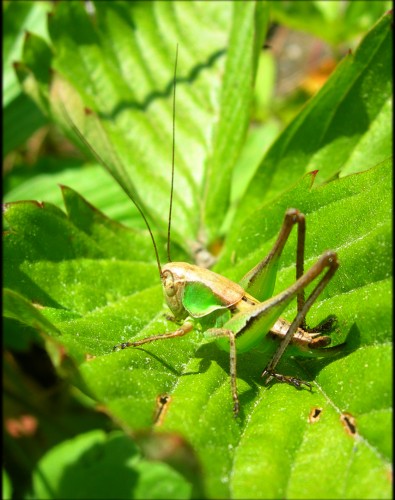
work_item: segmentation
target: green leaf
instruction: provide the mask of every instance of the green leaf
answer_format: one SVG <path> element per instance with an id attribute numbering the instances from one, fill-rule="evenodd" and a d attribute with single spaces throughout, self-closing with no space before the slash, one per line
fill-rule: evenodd
<path id="1" fill-rule="evenodd" d="M 334 45 L 347 41 L 368 29 L 382 15 L 391 8 L 391 3 L 387 1 L 379 1 L 371 2 L 366 0 L 339 2 L 323 2 L 319 0 L 300 0 L 297 2 L 271 2 L 273 20 L 291 28 L 309 33 Z"/>
<path id="2" fill-rule="evenodd" d="M 11 482 L 8 475 L 4 469 L 3 468 L 2 475 L 2 498 L 5 500 L 11 500 L 12 496 L 12 487 Z"/>
<path id="3" fill-rule="evenodd" d="M 7 306 L 8 316 L 19 317 L 30 325 L 36 312 L 62 333 L 56 338 L 75 367 L 74 384 L 103 406 L 124 429 L 140 430 L 152 427 L 154 437 L 170 431 L 191 443 L 202 469 L 205 495 L 210 498 L 390 498 L 391 436 L 391 191 L 392 182 L 387 133 L 380 124 L 375 142 L 385 144 L 377 153 L 368 149 L 369 130 L 386 117 L 390 74 L 380 65 L 389 60 L 389 16 L 385 16 L 363 41 L 358 52 L 342 63 L 332 78 L 273 145 L 246 192 L 238 191 L 243 201 L 230 228 L 215 270 L 236 280 L 268 253 L 280 228 L 286 207 L 300 208 L 307 217 L 306 270 L 329 247 L 337 252 L 342 266 L 307 316 L 312 327 L 330 314 L 337 315 L 337 326 L 332 335 L 332 345 L 347 343 L 335 357 L 311 358 L 289 349 L 279 365 L 282 371 L 312 382 L 313 392 L 298 391 L 284 384 L 264 385 L 260 375 L 277 344 L 265 337 L 257 348 L 238 356 L 237 377 L 242 412 L 237 420 L 232 417 L 228 355 L 195 331 L 185 337 L 113 353 L 113 345 L 176 329 L 168 319 L 148 233 L 137 229 L 129 230 L 108 220 L 72 190 L 64 188 L 68 216 L 50 204 L 19 203 L 8 205 L 5 215 L 9 227 L 4 244 L 4 280 L 15 300 Z M 95 24 L 78 3 L 60 3 L 51 23 L 55 73 L 70 90 L 64 106 L 81 102 L 94 109 L 106 136 L 99 154 L 118 157 L 134 170 L 133 185 L 163 232 L 167 215 L 169 175 L 165 144 L 171 145 L 171 79 L 176 38 L 180 44 L 176 134 L 177 146 L 174 239 L 188 248 L 199 232 L 207 231 L 201 215 L 206 209 L 201 189 L 207 173 L 205 159 L 211 158 L 219 113 L 232 117 L 222 107 L 222 73 L 239 51 L 227 51 L 233 8 L 227 3 L 123 3 L 97 2 Z M 275 292 L 284 289 L 295 280 L 295 234 L 283 251 Z M 353 94 L 368 87 L 370 97 L 363 101 L 368 121 L 352 123 L 345 113 L 361 102 Z M 249 69 L 256 45 L 249 24 L 240 24 L 240 39 L 249 41 Z M 364 164 L 349 160 L 364 143 Z M 361 172 L 324 183 L 338 172 L 353 173 L 356 164 Z M 312 175 L 302 175 L 318 166 L 317 186 L 312 187 Z M 73 118 L 82 115 L 81 105 L 67 109 Z M 236 11 L 252 20 L 252 6 Z M 285 317 L 292 321 L 295 305 L 285 310 Z M 236 149 L 228 135 L 229 151 Z M 160 253 L 164 253 L 163 240 L 159 240 Z M 308 163 L 318 156 L 321 164 Z"/>
<path id="4" fill-rule="evenodd" d="M 4 18 L 3 23 L 3 149 L 3 157 L 20 145 L 27 139 L 39 128 L 48 122 L 34 103 L 23 93 L 14 71 L 14 64 L 21 56 L 26 31 L 37 33 L 41 36 L 47 37 L 47 14 L 51 7 L 50 2 L 33 2 L 22 1 L 18 2 L 9 2 L 2 5 Z"/>
<path id="5" fill-rule="evenodd" d="M 34 3 L 27 1 L 21 1 L 19 2 L 9 2 L 3 5 L 4 22 L 3 25 L 4 33 L 3 40 L 4 44 L 3 49 L 3 105 L 7 106 L 20 94 L 21 90 L 12 67 L 13 63 L 18 60 L 21 55 L 26 30 L 33 32 L 43 37 L 47 38 L 47 14 L 51 7 L 50 2 L 40 2 Z"/>
<path id="6" fill-rule="evenodd" d="M 133 183 L 122 174 L 122 182 L 163 230 L 166 224 L 167 200 L 169 193 L 169 166 L 171 155 L 171 107 L 173 60 L 177 41 L 179 45 L 179 60 L 177 78 L 176 160 L 175 201 L 179 209 L 174 212 L 174 238 L 190 252 L 197 239 L 205 242 L 215 239 L 229 204 L 230 173 L 239 152 L 248 123 L 249 106 L 259 53 L 267 23 L 267 5 L 252 2 L 243 6 L 230 4 L 168 3 L 126 4 L 114 5 L 99 1 L 95 6 L 95 25 L 79 3 L 60 4 L 50 21 L 49 29 L 55 57 L 52 62 L 55 77 L 53 82 L 47 81 L 47 91 L 51 91 L 50 103 L 59 121 L 63 106 L 113 172 L 120 172 L 122 163 L 128 171 Z M 42 99 L 46 92 L 37 65 L 25 58 L 23 62 L 29 74 L 35 77 L 41 89 L 39 98 L 36 89 L 29 92 L 36 100 Z M 95 111 L 102 121 L 99 132 L 95 118 L 84 122 L 78 109 L 82 103 Z M 201 211 L 201 196 L 211 216 L 205 221 L 205 233 L 200 232 L 206 209 Z M 232 151 L 224 147 L 232 136 Z M 140 52 L 140 43 L 147 48 L 143 58 Z M 155 178 L 155 191 L 147 178 Z M 63 119 L 63 125 L 70 130 L 70 125 Z M 238 106 L 234 105 L 236 90 Z M 142 28 L 135 31 L 136 22 Z M 221 85 L 223 70 L 225 85 Z M 216 176 L 221 175 L 222 183 Z"/>
<path id="7" fill-rule="evenodd" d="M 309 319 L 314 324 L 334 312 L 338 319 L 338 330 L 333 335 L 334 344 L 348 338 L 349 346 L 338 359 L 285 359 L 281 370 L 315 382 L 313 393 L 299 392 L 288 386 L 276 385 L 269 389 L 261 383 L 260 375 L 272 345 L 267 343 L 238 357 L 238 378 L 242 414 L 238 422 L 232 418 L 229 382 L 229 357 L 212 343 L 205 343 L 194 333 L 183 339 L 153 343 L 145 348 L 111 353 L 113 345 L 137 336 L 141 338 L 175 328 L 163 319 L 162 300 L 155 265 L 146 266 L 140 261 L 106 259 L 106 255 L 116 251 L 121 259 L 129 231 L 120 229 L 112 251 L 107 220 L 98 217 L 89 205 L 81 204 L 90 216 L 75 212 L 80 229 L 89 234 L 91 248 L 76 243 L 82 238 L 70 223 L 53 226 L 51 232 L 39 230 L 34 210 L 23 210 L 24 204 L 11 205 L 6 213 L 11 228 L 20 238 L 12 242 L 13 249 L 23 246 L 27 260 L 19 265 L 34 285 L 23 292 L 29 300 L 36 287 L 47 295 L 39 310 L 62 332 L 61 342 L 79 365 L 81 388 L 102 403 L 120 421 L 135 429 L 150 425 L 158 394 L 171 394 L 162 429 L 184 435 L 192 444 L 202 464 L 209 496 L 297 496 L 297 492 L 306 491 L 305 460 L 310 464 L 310 473 L 318 459 L 304 442 L 327 441 L 325 465 L 336 471 L 336 486 L 309 481 L 308 497 L 346 497 L 361 496 L 368 486 L 355 490 L 362 466 L 350 469 L 344 466 L 358 449 L 355 459 L 376 471 L 369 481 L 369 497 L 386 497 L 386 473 L 390 458 L 385 438 L 389 429 L 376 430 L 377 414 L 390 415 L 390 270 L 389 193 L 391 169 L 388 162 L 365 173 L 313 189 L 304 179 L 275 204 L 263 205 L 260 220 L 267 233 L 260 233 L 246 221 L 239 230 L 240 242 L 229 240 L 230 250 L 224 252 L 224 274 L 240 277 L 253 259 L 265 254 L 279 228 L 285 207 L 296 204 L 307 214 L 308 233 L 306 267 L 328 246 L 338 251 L 342 267 L 314 306 Z M 292 261 L 295 246 L 292 238 L 284 252 L 278 282 L 281 289 L 293 281 Z M 39 257 L 33 250 L 38 244 L 46 249 L 45 239 L 59 239 L 58 232 L 67 240 L 72 235 L 74 259 L 67 247 L 58 246 L 55 254 Z M 345 412 L 352 414 L 357 420 L 357 436 L 348 436 L 339 417 Z M 323 408 L 320 421 L 308 424 L 309 412 L 315 407 Z M 226 272 L 227 258 L 234 243 L 236 264 Z M 16 231 L 20 210 L 27 219 Z M 82 203 L 70 192 L 75 207 Z M 50 207 L 47 217 L 52 220 L 54 210 Z M 255 240 L 257 248 L 245 251 Z M 310 447 L 321 454 L 323 446 Z M 102 258 L 92 260 L 92 250 Z M 6 283 L 15 278 L 6 273 Z M 382 418 L 380 422 L 388 426 L 389 421 Z M 375 203 L 375 196 L 380 197 L 381 203 Z M 27 232 L 34 235 L 26 241 Z"/>
<path id="8" fill-rule="evenodd" d="M 35 498 L 49 499 L 58 498 L 83 499 L 88 498 L 163 499 L 170 498 L 179 499 L 190 498 L 191 485 L 178 473 L 168 465 L 161 463 L 149 462 L 141 458 L 133 441 L 120 431 L 114 431 L 107 435 L 102 430 L 94 430 L 63 442 L 53 448 L 42 458 L 33 474 L 33 492 Z"/>
<path id="9" fill-rule="evenodd" d="M 56 336 L 60 335 L 60 331 L 36 309 L 34 304 L 30 303 L 22 296 L 10 290 L 5 289 L 3 295 L 3 316 L 16 319 L 42 332 L 52 336 Z"/>
<path id="10" fill-rule="evenodd" d="M 13 150 L 20 146 L 38 129 L 46 124 L 47 120 L 30 98 L 24 94 L 20 94 L 4 109 L 3 122 L 3 158 Z"/>
<path id="11" fill-rule="evenodd" d="M 136 228 L 145 229 L 145 225 L 140 215 L 128 197 L 117 183 L 109 181 L 110 177 L 100 164 L 87 164 L 80 168 L 76 167 L 70 168 L 69 160 L 64 169 L 58 172 L 40 174 L 21 183 L 4 195 L 4 202 L 23 200 L 44 200 L 62 208 L 63 204 L 62 191 L 58 189 L 60 185 L 72 186 L 95 206 L 100 208 L 108 217 Z M 48 170 L 55 170 L 55 163 L 51 161 Z M 62 163 L 57 161 L 56 166 Z"/>
<path id="12" fill-rule="evenodd" d="M 316 182 L 320 184 L 337 176 L 368 169 L 392 155 L 391 145 L 392 139 L 391 129 L 388 125 L 392 112 L 392 75 L 391 71 L 392 51 L 392 15 L 387 14 L 381 19 L 364 38 L 354 54 L 350 54 L 342 61 L 326 83 L 283 132 L 268 151 L 251 182 L 238 211 L 241 217 L 254 212 L 264 199 L 267 202 L 279 196 L 305 173 L 318 169 Z"/>
<path id="13" fill-rule="evenodd" d="M 236 2 L 234 6 L 233 23 L 230 34 L 229 45 L 220 104 L 220 114 L 215 132 L 212 156 L 207 157 L 207 166 L 203 196 L 205 210 L 203 221 L 210 241 L 216 236 L 229 206 L 231 178 L 231 173 L 245 138 L 252 100 L 252 93 L 258 62 L 258 57 L 265 37 L 268 21 L 268 10 L 262 2 L 242 4 Z"/>

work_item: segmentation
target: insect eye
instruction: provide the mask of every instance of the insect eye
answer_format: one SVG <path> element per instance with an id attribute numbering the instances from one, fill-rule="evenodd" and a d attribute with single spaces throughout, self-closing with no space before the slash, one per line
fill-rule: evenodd
<path id="1" fill-rule="evenodd" d="M 167 271 L 163 276 L 163 284 L 166 295 L 170 297 L 174 296 L 176 292 L 176 287 L 175 287 L 173 274 L 169 271 Z"/>

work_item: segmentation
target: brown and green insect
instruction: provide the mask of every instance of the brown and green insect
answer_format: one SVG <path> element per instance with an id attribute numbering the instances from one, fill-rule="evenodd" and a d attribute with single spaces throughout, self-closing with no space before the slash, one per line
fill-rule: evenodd
<path id="1" fill-rule="evenodd" d="M 177 63 L 176 53 L 173 93 L 173 159 L 167 247 L 168 263 L 162 266 L 150 226 L 128 182 L 125 171 L 121 165 L 111 168 L 90 145 L 63 108 L 70 125 L 79 138 L 91 151 L 93 155 L 113 176 L 136 206 L 143 218 L 151 236 L 165 299 L 179 326 L 174 331 L 120 344 L 113 348 L 116 350 L 140 346 L 154 341 L 174 339 L 185 335 L 197 327 L 206 337 L 215 339 L 220 348 L 229 352 L 231 389 L 234 415 L 239 413 L 239 403 L 237 387 L 237 354 L 248 351 L 258 345 L 268 333 L 282 339 L 277 350 L 263 371 L 262 376 L 266 378 L 266 383 L 273 379 L 287 383 L 297 388 L 304 386 L 311 388 L 311 384 L 296 377 L 276 372 L 276 366 L 290 343 L 302 349 L 322 355 L 332 349 L 324 349 L 330 342 L 330 338 L 321 332 L 307 329 L 305 322 L 306 313 L 340 266 L 335 251 L 326 251 L 308 271 L 304 272 L 305 217 L 299 210 L 292 208 L 287 210 L 277 239 L 270 253 L 250 271 L 236 283 L 210 270 L 184 262 L 172 262 L 170 255 L 170 241 L 174 164 L 175 79 Z M 297 225 L 296 282 L 278 295 L 272 296 L 274 289 L 279 260 L 285 244 L 294 225 Z M 297 314 L 292 324 L 279 317 L 295 297 L 297 301 Z M 304 298 L 304 289 L 320 275 L 320 279 L 308 298 Z"/>

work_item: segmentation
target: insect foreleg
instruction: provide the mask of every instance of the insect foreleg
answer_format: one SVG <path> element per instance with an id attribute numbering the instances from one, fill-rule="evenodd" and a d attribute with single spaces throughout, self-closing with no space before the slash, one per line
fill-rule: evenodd
<path id="1" fill-rule="evenodd" d="M 291 377 L 287 377 L 275 373 L 274 370 L 291 340 L 297 329 L 302 323 L 306 314 L 318 296 L 328 283 L 336 271 L 339 266 L 337 255 L 333 252 L 328 252 L 321 257 L 321 259 L 299 280 L 301 281 L 308 276 L 314 267 L 317 267 L 322 270 L 326 267 L 329 267 L 329 269 L 316 286 L 308 298 L 304 303 L 302 309 L 298 312 L 296 317 L 274 355 L 262 374 L 262 377 L 268 376 L 266 383 L 268 383 L 273 377 L 280 381 L 286 382 L 300 388 L 301 383 L 310 386 L 310 384 Z"/>
<path id="2" fill-rule="evenodd" d="M 173 332 L 157 335 L 151 336 L 144 339 L 133 342 L 128 342 L 120 344 L 114 346 L 113 350 L 117 350 L 124 349 L 130 347 L 134 347 L 158 340 L 168 339 L 183 336 L 188 333 L 193 329 L 193 322 L 186 321 L 182 326 Z"/>
<path id="3" fill-rule="evenodd" d="M 236 335 L 233 331 L 223 328 L 211 328 L 204 333 L 205 337 L 229 337 L 230 366 L 230 370 L 231 386 L 232 396 L 234 404 L 233 408 L 234 416 L 236 417 L 239 411 L 239 405 L 237 388 L 236 373 L 236 346 L 235 339 Z"/>

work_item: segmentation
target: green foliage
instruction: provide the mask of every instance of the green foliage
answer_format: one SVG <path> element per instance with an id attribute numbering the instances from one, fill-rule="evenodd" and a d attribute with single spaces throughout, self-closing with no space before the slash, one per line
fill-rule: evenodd
<path id="1" fill-rule="evenodd" d="M 55 447 L 42 458 L 33 477 L 33 489 L 34 497 L 43 499 L 64 498 L 76 499 L 85 498 L 165 499 L 169 498 L 182 499 L 190 497 L 191 488 L 184 478 L 170 467 L 162 463 L 153 463 L 142 459 L 133 441 L 120 431 L 114 431 L 109 434 L 98 430 L 79 435 L 73 439 L 64 442 Z"/>
<path id="2" fill-rule="evenodd" d="M 384 0 L 372 2 L 368 0 L 364 0 L 345 2 L 326 2 L 318 0 L 299 0 L 297 4 L 293 1 L 271 2 L 272 12 L 273 19 L 284 25 L 300 30 L 305 31 L 325 40 L 334 45 L 352 40 L 355 35 L 362 34 L 369 29 L 385 10 L 391 9 L 391 2 Z"/>
<path id="3" fill-rule="evenodd" d="M 10 500 L 12 497 L 12 486 L 8 475 L 3 468 L 2 475 L 2 498 L 5 500 Z"/>
<path id="4" fill-rule="evenodd" d="M 297 375 L 313 384 L 312 393 L 283 385 L 264 386 L 260 375 L 275 345 L 267 338 L 256 348 L 237 357 L 241 415 L 233 419 L 229 380 L 229 355 L 195 331 L 184 338 L 149 344 L 143 348 L 112 352 L 114 344 L 175 329 L 167 318 L 151 241 L 135 210 L 130 229 L 108 218 L 73 189 L 61 186 L 66 212 L 59 208 L 57 194 L 47 196 L 42 203 L 22 201 L 6 204 L 4 315 L 41 332 L 56 368 L 126 430 L 132 430 L 139 445 L 145 448 L 146 428 L 156 440 L 165 435 L 190 443 L 201 472 L 192 474 L 173 464 L 152 463 L 141 457 L 132 441 L 119 431 L 106 435 L 98 430 L 52 448 L 37 465 L 33 477 L 33 492 L 36 497 L 186 498 L 204 496 L 211 498 L 389 498 L 391 399 L 391 138 L 388 122 L 391 111 L 391 15 L 384 15 L 365 36 L 356 52 L 345 58 L 324 86 L 260 158 L 250 184 L 235 188 L 247 158 L 256 157 L 265 140 L 245 142 L 259 53 L 267 27 L 267 5 L 262 3 L 123 3 L 97 2 L 94 23 L 79 2 L 62 2 L 49 19 L 50 42 L 32 34 L 26 38 L 17 71 L 20 82 L 44 113 L 48 113 L 73 138 L 64 108 L 111 170 L 123 178 L 122 164 L 130 177 L 129 186 L 155 224 L 160 254 L 164 258 L 170 172 L 171 142 L 172 76 L 175 47 L 179 42 L 179 63 L 177 75 L 176 170 L 173 225 L 174 259 L 186 260 L 198 244 L 213 245 L 227 230 L 225 241 L 214 270 L 237 281 L 271 249 L 287 207 L 299 208 L 307 217 L 306 270 L 329 247 L 337 252 L 342 266 L 310 312 L 308 320 L 312 326 L 334 313 L 338 319 L 331 344 L 347 343 L 336 356 L 312 359 L 292 350 L 280 363 L 282 372 Z M 115 218 L 126 220 L 126 197 L 117 212 L 119 189 L 96 166 L 38 178 L 10 193 L 8 199 L 39 198 L 51 182 L 71 183 L 102 208 L 113 206 Z M 292 235 L 281 258 L 275 293 L 294 282 L 295 239 Z M 356 432 L 347 432 L 347 423 L 355 418 Z M 284 314 L 288 320 L 296 314 L 294 304 Z M 5 346 L 12 346 L 11 330 L 5 334 Z M 164 412 L 154 427 L 153 413 Z M 169 395 L 162 407 L 157 395 Z M 85 105 L 95 112 L 88 116 L 82 112 Z M 315 408 L 321 409 L 316 420 L 310 417 Z"/>
<path id="5" fill-rule="evenodd" d="M 19 2 L 8 2 L 3 5 L 3 13 L 4 17 L 3 24 L 3 114 L 3 157 L 30 137 L 37 129 L 45 124 L 46 119 L 29 97 L 23 93 L 16 77 L 13 65 L 21 56 L 22 48 L 26 35 L 26 31 L 35 33 L 47 39 L 46 16 L 50 9 L 50 2 L 34 2 L 21 1 Z"/>
<path id="6" fill-rule="evenodd" d="M 296 182 L 303 174 L 318 169 L 316 183 L 327 182 L 335 177 L 362 171 L 372 167 L 392 155 L 391 145 L 392 135 L 389 125 L 392 111 L 392 34 L 390 28 L 391 16 L 387 15 L 364 38 L 354 53 L 349 53 L 341 62 L 326 83 L 275 142 L 263 159 L 250 185 L 238 211 L 244 216 L 254 212 L 263 201 L 268 201 L 280 196 L 289 185 Z M 288 182 L 284 183 L 284 171 Z"/>

